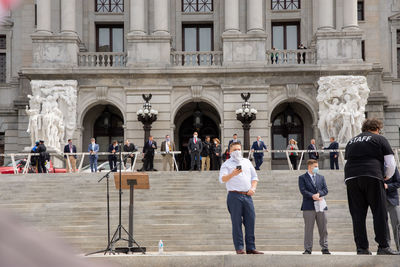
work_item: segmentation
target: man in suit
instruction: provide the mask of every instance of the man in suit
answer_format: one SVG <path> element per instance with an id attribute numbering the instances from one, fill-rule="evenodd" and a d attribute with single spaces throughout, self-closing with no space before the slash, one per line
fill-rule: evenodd
<path id="1" fill-rule="evenodd" d="M 108 157 L 110 169 L 112 172 L 116 172 L 117 170 L 117 157 L 116 153 L 120 151 L 119 150 L 118 142 L 115 140 L 109 145 L 108 152 L 113 154 L 109 154 Z"/>
<path id="2" fill-rule="evenodd" d="M 312 254 L 314 222 L 317 222 L 320 239 L 321 252 L 324 254 L 329 254 L 327 236 L 328 236 L 327 227 L 327 219 L 325 213 L 328 207 L 325 207 L 323 211 L 316 211 L 315 202 L 319 201 L 320 206 L 326 204 L 324 197 L 328 194 L 328 190 L 324 176 L 318 174 L 318 162 L 312 159 L 307 161 L 307 172 L 299 177 L 299 189 L 303 197 L 301 209 L 303 212 L 303 216 L 305 225 L 304 242 L 304 246 L 305 250 L 303 254 Z"/>
<path id="3" fill-rule="evenodd" d="M 333 170 L 335 166 L 337 170 L 339 169 L 338 158 L 338 152 L 330 152 L 330 169 Z M 323 149 L 330 150 L 335 150 L 339 149 L 339 145 L 338 142 L 336 142 L 334 137 L 331 137 L 330 140 L 330 145 L 326 148 Z"/>
<path id="4" fill-rule="evenodd" d="M 124 158 L 124 164 L 126 167 L 127 159 L 130 159 L 131 163 L 130 169 L 133 171 L 133 165 L 135 158 L 135 154 L 132 153 L 136 151 L 136 148 L 134 144 L 132 143 L 127 139 L 123 148 L 123 151 L 126 152 L 131 152 L 131 154 L 126 155 Z"/>
<path id="5" fill-rule="evenodd" d="M 91 172 L 97 172 L 97 166 L 98 154 L 97 154 L 99 151 L 99 145 L 95 143 L 95 138 L 91 138 L 91 142 L 88 147 L 88 152 L 90 153 L 89 157 L 90 163 Z"/>
<path id="6" fill-rule="evenodd" d="M 153 140 L 153 136 L 149 136 L 148 140 L 145 143 L 143 149 L 144 159 L 144 163 L 143 170 L 146 171 L 154 171 L 154 167 L 153 166 L 155 150 L 157 149 L 157 145 L 156 141 Z"/>
<path id="7" fill-rule="evenodd" d="M 399 244 L 399 240 L 400 236 L 399 237 L 400 217 L 400 212 L 399 201 L 398 188 L 400 188 L 400 173 L 396 167 L 395 174 L 391 178 L 385 179 L 384 186 L 386 190 L 387 202 L 387 209 L 390 217 L 394 238 L 395 243 L 398 251 L 400 250 Z M 387 229 L 387 236 L 388 244 L 390 244 L 390 232 L 388 227 Z"/>
<path id="8" fill-rule="evenodd" d="M 242 141 L 238 140 L 237 136 L 238 137 L 236 133 L 234 134 L 233 135 L 233 139 L 229 141 L 228 148 L 229 151 L 229 148 L 232 143 L 236 143 L 236 142 L 240 144 L 242 143 L 240 142 Z"/>
<path id="9" fill-rule="evenodd" d="M 264 142 L 262 141 L 260 136 L 257 136 L 257 141 L 255 141 L 252 145 L 251 149 L 254 154 L 255 166 L 256 164 L 255 168 L 256 170 L 260 170 L 260 166 L 262 165 L 263 161 L 264 153 L 262 152 L 257 152 L 259 151 L 263 151 L 264 149 L 266 150 L 267 148 Z"/>
<path id="10" fill-rule="evenodd" d="M 66 161 L 66 171 L 67 173 L 71 171 L 74 172 L 76 172 L 76 163 L 77 155 L 64 155 L 64 157 Z M 72 140 L 70 139 L 68 139 L 68 143 L 64 148 L 64 153 L 77 153 L 76 146 L 72 144 Z"/>
<path id="11" fill-rule="evenodd" d="M 175 147 L 174 142 L 170 140 L 170 136 L 168 135 L 166 135 L 165 140 L 162 142 L 161 147 L 163 167 L 163 171 L 167 171 L 167 165 L 169 165 L 169 170 L 172 171 L 174 170 L 174 158 L 173 160 L 174 154 L 171 154 L 171 152 L 175 151 Z"/>
<path id="12" fill-rule="evenodd" d="M 317 152 L 311 152 L 311 150 L 317 150 L 316 147 L 315 143 L 315 139 L 311 139 L 310 143 L 307 149 L 308 151 L 309 149 L 308 156 L 309 154 L 309 159 L 311 159 L 318 160 L 319 158 L 319 153 Z"/>
<path id="13" fill-rule="evenodd" d="M 203 146 L 202 142 L 200 138 L 198 138 L 198 133 L 194 131 L 193 138 L 190 138 L 188 145 L 189 155 L 190 153 L 191 159 L 191 166 L 190 171 L 194 170 L 194 169 L 195 162 L 199 171 L 201 170 L 200 159 L 200 154 L 203 148 Z"/>

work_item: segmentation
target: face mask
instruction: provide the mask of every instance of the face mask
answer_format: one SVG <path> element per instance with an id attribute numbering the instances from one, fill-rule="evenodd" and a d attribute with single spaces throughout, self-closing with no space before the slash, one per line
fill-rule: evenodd
<path id="1" fill-rule="evenodd" d="M 95 142 L 92 142 L 92 144 L 95 144 Z"/>
<path id="2" fill-rule="evenodd" d="M 319 172 L 319 168 L 318 167 L 314 167 L 316 168 L 313 168 L 312 172 L 313 174 L 317 174 Z"/>
<path id="3" fill-rule="evenodd" d="M 237 151 L 233 151 L 230 155 L 230 157 L 234 160 L 238 162 L 240 162 L 243 158 L 241 150 L 235 150 Z"/>
<path id="4" fill-rule="evenodd" d="M 197 135 L 194 135 L 194 138 L 197 138 Z"/>
<path id="5" fill-rule="evenodd" d="M 217 144 L 217 142 L 213 142 L 216 144 Z"/>
<path id="6" fill-rule="evenodd" d="M 169 142 L 170 140 L 170 138 L 167 138 L 166 141 Z"/>

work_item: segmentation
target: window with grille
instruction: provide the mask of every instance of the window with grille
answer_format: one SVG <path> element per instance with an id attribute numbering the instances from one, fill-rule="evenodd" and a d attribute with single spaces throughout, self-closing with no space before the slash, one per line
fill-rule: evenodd
<path id="1" fill-rule="evenodd" d="M 195 12 L 212 12 L 213 10 L 213 0 L 182 0 L 182 12 L 190 13 Z"/>
<path id="2" fill-rule="evenodd" d="M 357 4 L 357 15 L 358 21 L 364 21 L 364 1 L 358 1 Z"/>
<path id="3" fill-rule="evenodd" d="M 6 36 L 4 35 L 0 35 L 0 83 L 5 83 L 6 81 L 6 59 L 7 54 L 6 53 L 7 45 L 6 40 Z"/>
<path id="4" fill-rule="evenodd" d="M 274 10 L 293 10 L 300 9 L 300 0 L 272 0 L 271 3 L 271 9 Z"/>
<path id="5" fill-rule="evenodd" d="M 95 4 L 96 4 L 95 8 L 96 12 L 103 13 L 120 13 L 124 12 L 124 0 L 96 0 Z"/>

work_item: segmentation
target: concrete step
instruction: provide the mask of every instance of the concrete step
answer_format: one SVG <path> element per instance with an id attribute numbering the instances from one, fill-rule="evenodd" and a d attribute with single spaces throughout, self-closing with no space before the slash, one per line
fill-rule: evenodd
<path id="1" fill-rule="evenodd" d="M 151 190 L 135 190 L 135 237 L 153 251 L 157 249 L 158 240 L 163 239 L 167 250 L 232 250 L 231 225 L 229 214 L 226 208 L 226 190 L 224 185 L 218 182 L 218 172 L 152 172 L 150 176 Z M 107 239 L 105 182 L 97 183 L 103 174 L 49 174 L 43 175 L 30 174 L 26 175 L 0 175 L 0 207 L 5 207 L 13 210 L 29 224 L 41 230 L 51 230 L 71 244 L 80 251 L 87 252 L 103 248 Z M 302 250 L 303 238 L 303 218 L 300 210 L 301 198 L 297 182 L 298 176 L 305 172 L 278 171 L 258 172 L 260 181 L 254 201 L 257 215 L 256 224 L 257 246 L 265 250 Z M 344 251 L 354 251 L 351 218 L 348 211 L 345 187 L 343 180 L 343 173 L 339 171 L 326 171 L 326 176 L 329 189 L 327 200 L 329 208 L 328 215 L 329 247 Z M 111 227 L 113 231 L 118 222 L 118 208 L 119 196 L 111 178 L 110 187 Z M 129 191 L 123 191 L 123 226 L 128 227 L 128 205 Z M 371 243 L 373 231 L 370 215 L 367 222 Z M 318 234 L 315 229 L 314 242 L 318 245 Z"/>

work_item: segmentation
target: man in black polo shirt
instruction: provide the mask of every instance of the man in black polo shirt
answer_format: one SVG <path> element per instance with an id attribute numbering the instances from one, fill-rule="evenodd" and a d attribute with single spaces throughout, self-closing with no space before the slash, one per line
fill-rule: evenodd
<path id="1" fill-rule="evenodd" d="M 345 166 L 345 177 L 350 213 L 352 217 L 354 238 L 357 248 L 357 254 L 370 254 L 366 228 L 366 218 L 369 206 L 373 214 L 373 219 L 375 235 L 375 240 L 378 244 L 377 255 L 400 255 L 399 253 L 391 249 L 387 241 L 387 229 L 388 231 L 386 200 L 386 193 L 384 187 L 384 178 L 393 176 L 395 168 L 395 162 L 393 152 L 386 138 L 379 134 L 384 125 L 380 120 L 374 119 L 366 119 L 362 126 L 362 133 L 350 140 L 346 147 L 345 158 L 347 162 Z"/>

